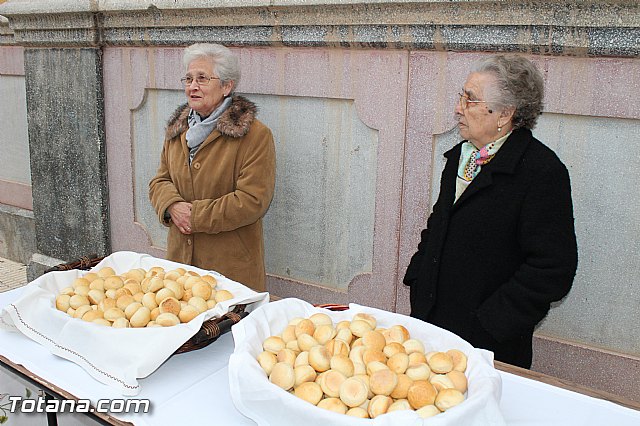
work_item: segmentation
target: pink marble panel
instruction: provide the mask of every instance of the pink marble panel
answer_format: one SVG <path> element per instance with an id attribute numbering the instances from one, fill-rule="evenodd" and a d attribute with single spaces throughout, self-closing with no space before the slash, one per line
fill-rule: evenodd
<path id="1" fill-rule="evenodd" d="M 373 258 L 373 273 L 354 277 L 349 287 L 348 300 L 391 310 L 395 309 L 402 183 L 407 84 L 408 55 L 407 51 L 344 50 L 338 49 L 244 48 L 235 50 L 239 55 L 243 74 L 239 90 L 246 93 L 323 97 L 354 100 L 360 119 L 369 126 L 379 131 Z M 163 256 L 162 250 L 152 246 L 144 227 L 136 223 L 134 218 L 131 122 L 131 111 L 140 105 L 143 100 L 145 88 L 164 89 L 181 89 L 178 79 L 182 73 L 181 54 L 183 49 L 167 48 L 115 48 L 105 48 L 104 61 L 105 115 L 113 249 L 118 250 L 133 250 Z M 306 283 L 287 281 L 286 288 L 298 287 L 295 293 L 302 295 L 310 288 Z M 271 276 L 269 281 L 276 288 L 285 288 L 281 278 Z M 329 288 L 311 293 L 332 294 Z"/>
<path id="2" fill-rule="evenodd" d="M 24 76 L 24 50 L 22 47 L 14 46 L 0 46 L 0 75 L 9 75 Z"/>
<path id="3" fill-rule="evenodd" d="M 420 231 L 424 228 L 434 200 L 430 199 L 434 137 L 455 127 L 453 109 L 459 92 L 474 61 L 489 54 L 478 53 L 428 52 L 411 52 L 409 60 L 409 78 L 406 139 L 401 226 L 399 248 L 397 306 L 398 312 L 409 313 L 408 289 L 401 282 L 411 256 L 415 252 L 420 236 Z M 623 118 L 640 118 L 640 98 L 637 94 L 640 90 L 640 67 L 635 59 L 602 58 L 545 57 L 530 55 L 530 59 L 542 69 L 545 82 L 545 111 L 554 113 Z"/>
<path id="4" fill-rule="evenodd" d="M 14 182 L 4 180 L 0 180 L 0 204 L 10 205 L 16 207 L 33 211 L 33 206 L 32 189 L 30 185 Z"/>

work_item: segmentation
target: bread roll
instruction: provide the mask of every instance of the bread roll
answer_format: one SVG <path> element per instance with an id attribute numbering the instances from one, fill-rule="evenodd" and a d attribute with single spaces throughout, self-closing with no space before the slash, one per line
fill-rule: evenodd
<path id="1" fill-rule="evenodd" d="M 421 418 L 429 418 L 441 413 L 441 411 L 434 405 L 427 405 L 415 411 Z"/>
<path id="2" fill-rule="evenodd" d="M 201 277 L 203 281 L 208 283 L 210 286 L 212 290 L 216 288 L 218 283 L 216 278 L 210 275 L 205 275 Z"/>
<path id="3" fill-rule="evenodd" d="M 365 349 L 362 354 L 363 362 L 367 365 L 374 361 L 380 362 L 386 365 L 387 358 L 381 350 Z"/>
<path id="4" fill-rule="evenodd" d="M 454 388 L 458 390 L 462 393 L 466 393 L 468 385 L 468 381 L 464 373 L 455 369 L 445 375 L 453 382 Z"/>
<path id="5" fill-rule="evenodd" d="M 410 354 L 416 352 L 423 353 L 423 355 L 425 351 L 424 346 L 422 342 L 416 339 L 410 339 L 403 342 L 403 345 L 407 354 Z"/>
<path id="6" fill-rule="evenodd" d="M 117 328 L 129 328 L 130 326 L 129 320 L 125 318 L 117 318 L 111 325 L 112 327 Z"/>
<path id="7" fill-rule="evenodd" d="M 89 299 L 85 296 L 78 295 L 74 295 L 70 297 L 69 302 L 70 307 L 74 309 L 78 309 L 81 306 L 90 304 Z"/>
<path id="8" fill-rule="evenodd" d="M 95 324 L 106 326 L 111 326 L 111 323 L 103 318 L 97 318 L 92 321 L 91 322 Z"/>
<path id="9" fill-rule="evenodd" d="M 388 369 L 382 369 L 374 372 L 370 377 L 370 383 L 369 383 L 371 391 L 376 395 L 390 395 L 395 388 L 398 382 L 397 374 Z"/>
<path id="10" fill-rule="evenodd" d="M 183 323 L 187 323 L 199 315 L 200 313 L 195 307 L 190 305 L 186 305 L 179 310 L 178 316 L 182 324 Z"/>
<path id="11" fill-rule="evenodd" d="M 108 289 L 106 290 L 105 291 L 105 295 L 107 298 L 116 299 L 116 290 L 114 289 Z"/>
<path id="12" fill-rule="evenodd" d="M 317 405 L 318 407 L 341 414 L 345 414 L 347 411 L 347 407 L 339 398 L 331 397 L 332 398 L 327 398 L 320 401 Z"/>
<path id="13" fill-rule="evenodd" d="M 424 380 L 428 381 L 430 378 L 432 373 L 430 369 L 427 364 L 414 364 L 416 365 L 411 365 L 406 369 L 405 374 L 415 381 Z"/>
<path id="14" fill-rule="evenodd" d="M 409 400 L 403 399 L 397 399 L 399 400 L 393 402 L 389 407 L 387 412 L 399 411 L 404 410 L 413 410 L 408 401 Z"/>
<path id="15" fill-rule="evenodd" d="M 116 302 L 114 299 L 110 298 L 104 298 L 98 305 L 101 310 L 105 311 L 108 309 L 117 307 L 116 306 Z"/>
<path id="16" fill-rule="evenodd" d="M 331 357 L 330 364 L 330 369 L 338 371 L 342 373 L 346 378 L 350 377 L 354 375 L 354 364 L 347 356 L 340 354 Z"/>
<path id="17" fill-rule="evenodd" d="M 160 314 L 159 308 L 157 307 L 150 311 L 151 320 L 155 322 L 155 320 Z"/>
<path id="18" fill-rule="evenodd" d="M 81 319 L 84 315 L 86 313 L 92 310 L 91 306 L 89 305 L 82 305 L 75 310 L 73 317 Z"/>
<path id="19" fill-rule="evenodd" d="M 368 399 L 373 398 L 374 394 L 373 393 L 370 389 L 370 376 L 366 374 L 357 374 L 359 375 L 355 375 L 352 377 L 359 380 L 366 386 L 367 392 L 367 397 Z M 368 407 L 362 406 L 366 409 Z"/>
<path id="20" fill-rule="evenodd" d="M 93 272 L 88 272 L 84 274 L 82 278 L 86 279 L 87 281 L 92 282 L 95 280 L 100 278 L 97 273 Z"/>
<path id="21" fill-rule="evenodd" d="M 296 357 L 296 359 L 294 363 L 294 367 L 297 367 L 303 365 L 309 365 L 309 352 L 307 351 L 301 351 Z"/>
<path id="22" fill-rule="evenodd" d="M 276 355 L 279 351 L 285 348 L 285 343 L 280 336 L 269 336 L 263 343 L 263 349 Z"/>
<path id="23" fill-rule="evenodd" d="M 353 407 L 348 410 L 345 414 L 352 417 L 368 419 L 369 417 L 368 412 L 364 409 L 360 407 Z"/>
<path id="24" fill-rule="evenodd" d="M 146 293 L 150 292 L 155 293 L 159 291 L 160 289 L 164 288 L 164 283 L 162 279 L 155 277 L 151 278 L 147 277 L 148 278 L 143 279 L 141 283 L 142 291 Z"/>
<path id="25" fill-rule="evenodd" d="M 137 281 L 132 279 L 128 279 L 124 281 L 124 286 L 122 287 L 128 290 L 129 290 L 132 295 L 134 295 L 140 292 L 142 292 L 141 284 Z"/>
<path id="26" fill-rule="evenodd" d="M 349 328 L 353 335 L 358 337 L 362 337 L 367 331 L 370 331 L 374 329 L 370 326 L 369 322 L 362 320 L 352 320 Z"/>
<path id="27" fill-rule="evenodd" d="M 419 352 L 409 353 L 409 365 L 426 364 L 427 364 L 427 360 L 424 353 Z"/>
<path id="28" fill-rule="evenodd" d="M 193 286 L 203 281 L 200 276 L 192 275 L 187 277 L 183 284 L 185 290 L 192 290 Z"/>
<path id="29" fill-rule="evenodd" d="M 444 389 L 438 393 L 434 404 L 440 411 L 445 411 L 459 404 L 465 400 L 464 396 L 461 392 L 456 389 Z"/>
<path id="30" fill-rule="evenodd" d="M 363 358 L 363 352 L 367 349 L 363 346 L 358 346 L 360 347 L 352 348 L 349 353 L 349 357 L 354 363 L 358 362 L 360 363 L 364 363 Z"/>
<path id="31" fill-rule="evenodd" d="M 207 311 L 208 307 L 207 303 L 205 300 L 198 296 L 194 296 L 189 299 L 188 304 L 192 306 L 197 309 L 199 313 L 202 313 Z"/>
<path id="32" fill-rule="evenodd" d="M 100 277 L 105 278 L 103 277 L 108 277 L 116 274 L 114 269 L 110 267 L 103 267 L 94 272 Z"/>
<path id="33" fill-rule="evenodd" d="M 314 405 L 317 405 L 323 397 L 323 393 L 320 386 L 314 382 L 304 382 L 295 388 L 294 394 L 298 397 Z"/>
<path id="34" fill-rule="evenodd" d="M 414 381 L 405 374 L 397 374 L 398 382 L 396 386 L 390 395 L 393 399 L 406 399 L 408 394 L 408 390 Z"/>
<path id="35" fill-rule="evenodd" d="M 75 278 L 71 285 L 72 289 L 76 289 L 83 286 L 85 287 L 89 287 L 90 285 L 90 281 L 83 277 Z"/>
<path id="36" fill-rule="evenodd" d="M 338 339 L 344 342 L 348 345 L 350 345 L 353 339 L 353 335 L 350 329 L 348 328 L 343 328 L 341 329 L 336 329 L 337 331 L 336 332 L 335 339 Z"/>
<path id="37" fill-rule="evenodd" d="M 218 303 L 224 302 L 224 301 L 233 299 L 233 297 L 232 293 L 226 290 L 220 290 L 215 293 L 215 301 Z"/>
<path id="38" fill-rule="evenodd" d="M 130 320 L 133 315 L 137 310 L 138 308 L 144 306 L 140 303 L 138 302 L 134 302 L 130 304 L 124 309 L 125 317 Z"/>
<path id="39" fill-rule="evenodd" d="M 126 316 L 125 312 L 121 309 L 116 307 L 112 307 L 107 309 L 103 311 L 103 317 L 107 320 L 113 322 L 120 318 L 127 319 Z"/>
<path id="40" fill-rule="evenodd" d="M 75 294 L 73 287 L 65 287 L 60 291 L 60 295 L 67 295 L 71 296 Z"/>
<path id="41" fill-rule="evenodd" d="M 333 339 L 336 334 L 336 332 L 332 325 L 322 324 L 317 325 L 313 334 L 314 339 L 320 344 L 325 345 L 329 340 Z"/>
<path id="42" fill-rule="evenodd" d="M 293 351 L 297 354 L 301 352 L 301 350 L 298 344 L 297 340 L 293 340 L 286 343 L 286 347 L 287 349 L 291 349 Z"/>
<path id="43" fill-rule="evenodd" d="M 316 327 L 320 325 L 328 325 L 332 327 L 333 329 L 333 322 L 330 316 L 324 313 L 319 312 L 321 313 L 317 313 L 310 315 L 309 320 L 313 322 Z"/>
<path id="44" fill-rule="evenodd" d="M 339 354 L 348 356 L 349 352 L 350 352 L 349 345 L 343 341 L 338 339 L 333 339 L 326 342 L 325 346 L 331 355 L 337 355 Z"/>
<path id="45" fill-rule="evenodd" d="M 434 404 L 436 397 L 437 392 L 433 386 L 427 381 L 424 380 L 414 381 L 414 383 L 408 388 L 407 398 L 411 406 L 416 410 L 426 405 L 430 405 Z"/>
<path id="46" fill-rule="evenodd" d="M 141 303 L 146 307 L 151 310 L 157 307 L 158 307 L 158 305 L 156 301 L 155 293 L 145 293 L 143 296 Z"/>
<path id="47" fill-rule="evenodd" d="M 307 365 L 303 365 L 294 367 L 294 372 L 295 380 L 294 387 L 298 387 L 302 384 L 306 382 L 313 382 L 316 380 L 317 374 L 315 370 L 311 366 Z"/>
<path id="48" fill-rule="evenodd" d="M 160 313 L 164 313 L 168 312 L 178 316 L 181 310 L 181 305 L 177 298 L 173 297 L 166 297 L 159 305 Z"/>
<path id="49" fill-rule="evenodd" d="M 74 289 L 74 292 L 76 295 L 87 296 L 90 290 L 91 289 L 87 286 L 79 286 Z"/>
<path id="50" fill-rule="evenodd" d="M 402 344 L 406 341 L 410 339 L 410 334 L 408 330 L 402 325 L 394 325 L 388 329 L 389 331 L 388 333 L 389 341 L 388 343 L 394 342 Z"/>
<path id="51" fill-rule="evenodd" d="M 295 376 L 293 368 L 290 364 L 286 363 L 278 362 L 273 367 L 270 375 L 269 376 L 269 380 L 276 385 L 285 390 L 289 390 L 294 386 L 295 382 Z"/>
<path id="52" fill-rule="evenodd" d="M 396 342 L 392 342 L 387 344 L 386 344 L 382 351 L 385 355 L 388 359 L 389 358 L 398 353 L 401 353 L 406 354 L 406 351 L 404 347 L 401 343 Z"/>
<path id="53" fill-rule="evenodd" d="M 107 289 L 114 289 L 116 290 L 124 286 L 124 282 L 121 277 L 117 276 L 109 276 L 104 278 L 104 288 Z"/>
<path id="54" fill-rule="evenodd" d="M 326 395 L 330 397 L 339 397 L 340 393 L 340 388 L 343 383 L 347 378 L 343 374 L 338 371 L 333 370 L 329 370 L 324 374 L 323 374 L 319 384 Z"/>
<path id="55" fill-rule="evenodd" d="M 310 335 L 305 333 L 298 335 L 298 336 L 296 341 L 301 351 L 310 351 L 311 348 L 320 344 Z"/>
<path id="56" fill-rule="evenodd" d="M 136 268 L 126 272 L 126 273 L 122 275 L 124 276 L 128 279 L 133 279 L 137 281 L 138 282 L 140 282 L 145 278 L 146 272 L 144 269 L 140 268 Z"/>
<path id="57" fill-rule="evenodd" d="M 367 386 L 359 379 L 351 377 L 346 379 L 341 385 L 339 391 L 339 396 L 342 402 L 349 407 L 355 407 L 359 406 L 367 400 L 368 392 Z"/>
<path id="58" fill-rule="evenodd" d="M 178 325 L 180 322 L 179 318 L 174 314 L 166 312 L 168 313 L 160 313 L 155 320 L 156 324 L 160 325 L 164 327 L 173 326 Z M 130 321 L 133 326 L 136 327 L 134 320 L 138 312 L 137 310 L 136 312 Z M 143 307 L 138 310 L 144 309 L 148 309 Z"/>
<path id="59" fill-rule="evenodd" d="M 71 307 L 70 304 L 70 298 L 72 297 L 67 294 L 61 294 L 56 297 L 56 309 L 61 310 L 59 311 L 65 312 Z"/>
<path id="60" fill-rule="evenodd" d="M 430 378 L 430 382 L 439 393 L 442 389 L 455 388 L 454 384 L 450 378 L 444 374 L 435 374 Z"/>
<path id="61" fill-rule="evenodd" d="M 181 300 L 184 294 L 184 290 L 181 284 L 177 283 L 176 281 L 170 280 L 169 280 L 165 278 L 163 282 L 164 283 L 164 287 L 170 289 L 174 294 L 176 299 Z M 205 300 L 207 299 L 206 297 Z"/>
<path id="62" fill-rule="evenodd" d="M 353 317 L 352 321 L 362 320 L 363 321 L 367 322 L 372 330 L 376 329 L 377 323 L 377 321 L 374 316 L 364 313 L 356 313 Z M 361 337 L 363 336 L 358 336 Z"/>
<path id="63" fill-rule="evenodd" d="M 297 337 L 295 334 L 295 326 L 291 325 L 287 325 L 283 331 L 281 335 L 282 338 L 285 343 L 297 339 Z"/>
<path id="64" fill-rule="evenodd" d="M 313 322 L 308 319 L 303 319 L 295 325 L 295 334 L 298 339 L 301 335 L 306 334 L 310 336 L 313 336 L 315 330 L 315 326 Z"/>
<path id="65" fill-rule="evenodd" d="M 364 333 L 362 337 L 363 345 L 364 346 L 371 350 L 376 351 L 382 352 L 386 345 L 386 341 L 384 337 L 380 332 L 373 330 Z"/>
<path id="66" fill-rule="evenodd" d="M 296 355 L 293 350 L 286 348 L 284 348 L 277 353 L 276 356 L 278 362 L 282 362 L 287 363 L 293 367 L 296 357 Z"/>
<path id="67" fill-rule="evenodd" d="M 467 356 L 461 351 L 456 349 L 452 349 L 445 352 L 452 358 L 453 366 L 453 370 L 459 371 L 465 373 L 467 366 Z"/>
<path id="68" fill-rule="evenodd" d="M 397 374 L 401 374 L 405 373 L 409 365 L 409 356 L 405 353 L 399 352 L 389 358 L 387 362 L 389 369 Z"/>
<path id="69" fill-rule="evenodd" d="M 140 306 L 135 312 L 129 320 L 131 327 L 144 327 L 150 322 L 151 318 L 150 310 L 144 306 Z M 156 323 L 163 326 L 168 326 L 170 320 L 168 317 L 167 319 L 163 318 L 161 324 L 157 321 L 161 316 L 157 316 Z M 172 325 L 176 325 L 180 321 L 174 316 L 177 321 Z M 173 314 L 161 314 L 163 315 L 171 315 Z"/>
<path id="70" fill-rule="evenodd" d="M 429 366 L 434 373 L 440 374 L 444 374 L 450 372 L 453 368 L 453 361 L 450 355 L 446 353 L 442 352 L 437 352 L 428 359 Z"/>
<path id="71" fill-rule="evenodd" d="M 389 396 L 383 395 L 375 395 L 370 401 L 368 405 L 368 413 L 371 418 L 375 418 L 380 415 L 387 413 L 388 410 L 393 401 Z"/>
<path id="72" fill-rule="evenodd" d="M 147 277 L 158 277 L 163 278 L 165 274 L 165 269 L 159 266 L 154 266 L 149 269 L 145 275 Z"/>
<path id="73" fill-rule="evenodd" d="M 176 281 L 177 283 L 177 279 L 181 277 L 183 274 L 176 270 L 173 270 L 166 272 L 163 279 L 166 280 Z"/>
<path id="74" fill-rule="evenodd" d="M 120 288 L 115 290 L 115 297 L 113 297 L 117 300 L 120 297 L 125 295 L 132 296 L 134 296 L 133 295 L 130 290 L 124 287 L 122 287 Z"/>
<path id="75" fill-rule="evenodd" d="M 272 353 L 267 351 L 263 351 L 258 355 L 257 360 L 260 365 L 267 375 L 268 376 L 270 375 L 273 367 L 277 362 L 277 357 Z"/>
<path id="76" fill-rule="evenodd" d="M 194 284 L 191 288 L 192 294 L 195 297 L 200 297 L 206 301 L 211 297 L 212 290 L 211 286 L 207 282 L 200 280 Z"/>
<path id="77" fill-rule="evenodd" d="M 95 319 L 104 318 L 103 315 L 103 311 L 99 310 L 89 310 L 82 316 L 82 320 L 89 322 L 91 322 L 95 320 Z M 109 325 L 111 325 L 110 322 Z"/>

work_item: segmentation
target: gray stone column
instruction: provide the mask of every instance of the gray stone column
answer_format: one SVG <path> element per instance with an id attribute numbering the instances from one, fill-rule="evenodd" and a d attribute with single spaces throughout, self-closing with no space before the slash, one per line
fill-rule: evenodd
<path id="1" fill-rule="evenodd" d="M 36 251 L 29 264 L 28 279 L 34 279 L 50 266 L 88 254 L 107 255 L 111 250 L 108 204 L 107 165 L 105 141 L 102 57 L 98 15 L 89 2 L 77 2 L 74 7 L 70 2 L 34 4 L 23 0 L 4 4 L 16 44 L 24 47 L 24 62 L 28 124 L 28 132 L 35 229 Z"/>
<path id="2" fill-rule="evenodd" d="M 102 54 L 99 48 L 26 48 L 25 53 L 25 70 L 31 171 L 36 229 L 36 245 L 38 253 L 56 259 L 69 259 L 93 253 L 104 255 L 110 252 L 110 243 L 103 106 L 102 73 Z M 37 275 L 40 267 L 55 263 L 35 255 L 30 266 L 30 273 Z"/>

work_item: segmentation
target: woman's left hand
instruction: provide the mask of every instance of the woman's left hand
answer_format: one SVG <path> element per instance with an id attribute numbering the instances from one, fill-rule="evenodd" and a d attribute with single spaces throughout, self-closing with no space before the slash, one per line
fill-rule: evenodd
<path id="1" fill-rule="evenodd" d="M 171 217 L 172 222 L 177 226 L 181 233 L 186 234 L 191 234 L 191 214 L 192 204 L 187 202 L 175 202 L 167 209 Z"/>

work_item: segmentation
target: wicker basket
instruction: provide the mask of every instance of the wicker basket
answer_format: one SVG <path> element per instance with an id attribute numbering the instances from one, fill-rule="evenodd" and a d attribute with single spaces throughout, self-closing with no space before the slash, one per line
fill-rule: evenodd
<path id="1" fill-rule="evenodd" d="M 213 318 L 203 322 L 201 329 L 174 352 L 174 354 L 184 353 L 203 348 L 214 342 L 222 335 L 230 331 L 232 326 L 238 322 L 248 314 L 245 310 L 246 305 L 237 305 L 234 310 L 226 314 L 219 318 Z M 84 256 L 69 262 L 57 265 L 45 271 L 45 273 L 56 271 L 64 271 L 76 269 L 81 270 L 88 270 L 97 265 L 105 257 L 100 257 L 93 253 L 92 255 Z"/>

